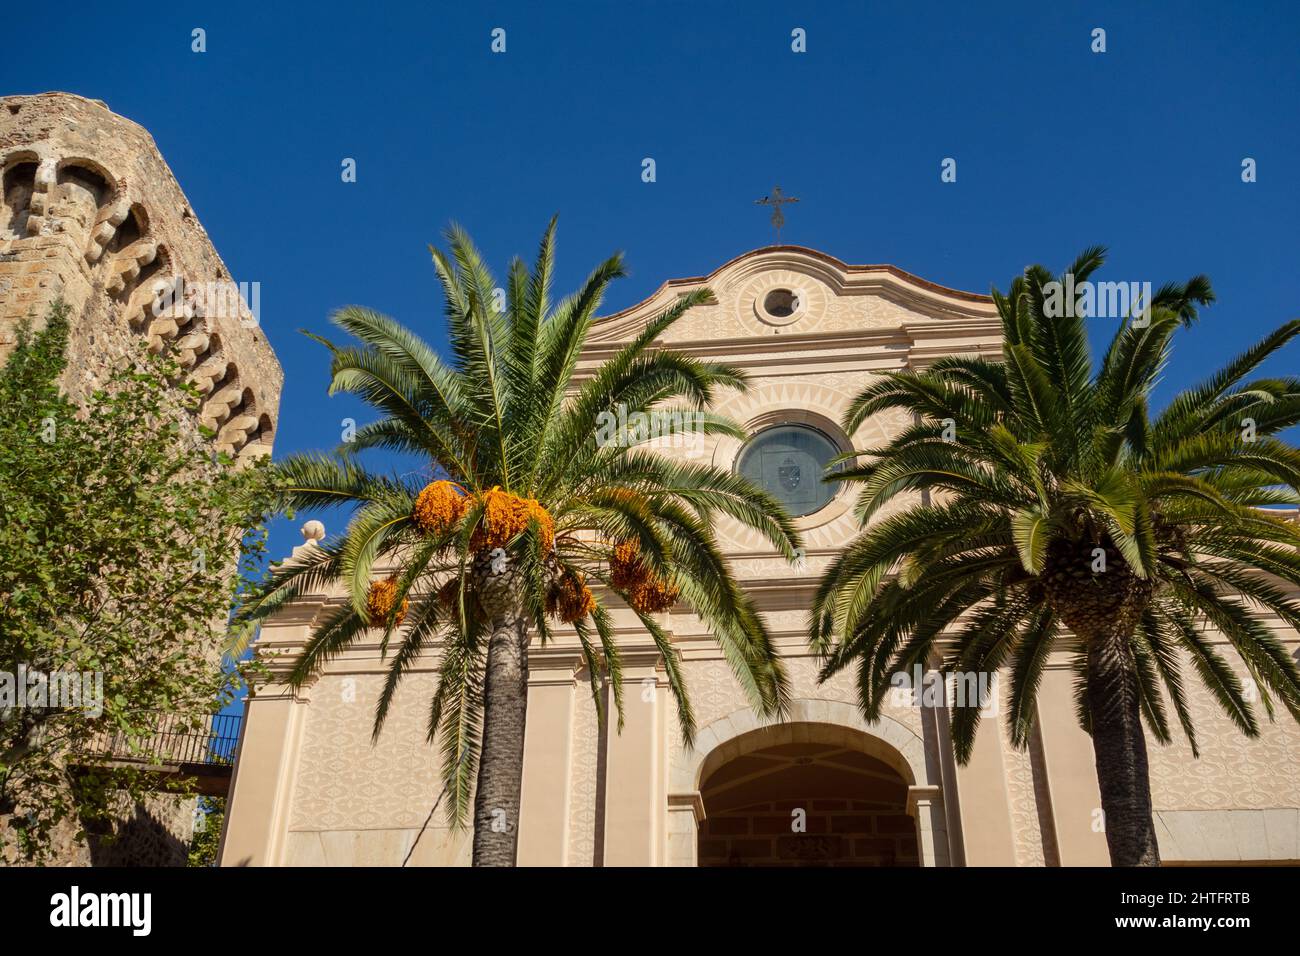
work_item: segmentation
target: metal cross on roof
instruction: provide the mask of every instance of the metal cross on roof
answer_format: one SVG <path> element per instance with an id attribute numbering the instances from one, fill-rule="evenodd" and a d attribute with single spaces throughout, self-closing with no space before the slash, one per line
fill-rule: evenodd
<path id="1" fill-rule="evenodd" d="M 756 204 L 773 206 L 771 222 L 776 231 L 778 243 L 780 238 L 780 232 L 785 220 L 781 207 L 788 203 L 796 203 L 800 201 L 797 197 L 784 196 L 779 185 L 774 187 L 770 195 L 755 201 Z"/>

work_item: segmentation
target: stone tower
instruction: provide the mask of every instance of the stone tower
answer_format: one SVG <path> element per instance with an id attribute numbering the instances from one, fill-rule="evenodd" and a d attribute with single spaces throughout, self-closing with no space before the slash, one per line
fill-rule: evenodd
<path id="1" fill-rule="evenodd" d="M 200 424 L 216 432 L 211 445 L 240 461 L 270 453 L 284 374 L 257 321 L 256 304 L 250 309 L 242 288 L 231 277 L 148 132 L 96 101 L 64 93 L 0 98 L 0 365 L 13 350 L 18 326 L 25 320 L 42 326 L 52 302 L 61 298 L 70 308 L 70 338 L 63 384 L 71 398 L 81 401 L 144 341 L 154 353 L 167 348 L 203 396 L 188 438 L 196 438 Z M 193 823 L 194 801 L 157 793 L 140 806 L 123 806 L 117 840 L 96 852 L 74 836 L 71 823 L 55 836 L 54 860 L 66 864 L 183 865 Z"/>
<path id="2" fill-rule="evenodd" d="M 238 458 L 270 452 L 283 374 L 264 334 L 147 130 L 109 110 L 104 103 L 65 93 L 0 97 L 0 362 L 12 349 L 18 324 L 27 317 L 39 326 L 52 302 L 60 297 L 70 306 L 72 331 L 64 386 L 78 399 L 105 379 L 110 369 L 143 338 L 155 352 L 168 344 L 204 397 L 197 420 L 217 431 L 216 446 Z"/>

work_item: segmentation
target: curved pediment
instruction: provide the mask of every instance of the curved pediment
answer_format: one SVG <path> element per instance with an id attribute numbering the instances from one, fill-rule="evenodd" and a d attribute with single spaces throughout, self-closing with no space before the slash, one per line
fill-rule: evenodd
<path id="1" fill-rule="evenodd" d="M 589 340 L 593 344 L 613 344 L 632 338 L 650 318 L 673 303 L 682 294 L 705 285 L 715 293 L 715 302 L 692 310 L 665 335 L 665 341 L 680 343 L 760 338 L 777 335 L 827 335 L 866 330 L 901 329 L 920 323 L 996 323 L 996 309 L 988 296 L 945 288 L 890 265 L 850 265 L 817 250 L 796 246 L 770 246 L 735 257 L 706 276 L 669 280 L 642 302 L 596 321 Z"/>

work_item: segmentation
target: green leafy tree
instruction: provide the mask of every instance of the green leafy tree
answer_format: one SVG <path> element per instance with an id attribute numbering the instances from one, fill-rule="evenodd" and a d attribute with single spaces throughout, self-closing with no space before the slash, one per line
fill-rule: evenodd
<path id="1" fill-rule="evenodd" d="M 213 867 L 217 865 L 217 858 L 224 821 L 227 801 L 225 797 L 201 796 L 197 802 L 196 819 L 187 859 L 187 865 L 191 867 Z"/>
<path id="2" fill-rule="evenodd" d="M 345 534 L 279 567 L 241 616 L 255 622 L 324 582 L 343 582 L 352 600 L 318 626 L 293 670 L 292 680 L 304 682 L 344 648 L 377 627 L 390 664 L 373 723 L 378 736 L 401 678 L 426 648 L 440 648 L 439 684 L 429 706 L 428 737 L 440 743 L 449 817 L 463 821 L 473 790 L 473 858 L 475 865 L 511 865 L 515 862 L 527 697 L 527 645 L 551 640 L 558 620 L 576 629 L 598 709 L 602 679 L 609 679 L 622 724 L 621 661 L 608 602 L 612 594 L 632 608 L 661 653 L 685 740 L 693 739 L 695 723 L 677 655 L 656 615 L 679 598 L 705 621 L 757 710 L 780 714 L 788 701 L 787 681 L 764 625 L 722 558 L 712 524 L 723 514 L 758 530 L 790 559 L 798 545 L 797 532 L 776 501 L 737 475 L 708 465 L 679 462 L 641 447 L 643 434 L 601 438 L 602 415 L 657 413 L 669 437 L 687 425 L 709 434 L 742 435 L 737 425 L 707 411 L 719 390 L 746 387 L 740 371 L 657 347 L 655 343 L 688 309 L 710 298 L 704 289 L 681 297 L 606 362 L 579 371 L 579 361 L 606 286 L 624 273 L 620 255 L 602 262 L 574 295 L 551 303 L 555 221 L 551 221 L 531 270 L 515 259 L 501 293 L 468 236 L 454 226 L 447 234 L 450 252 L 430 249 L 445 297 L 452 355 L 446 361 L 401 324 L 364 308 L 348 307 L 333 315 L 334 324 L 360 341 L 359 347 L 327 344 L 333 356 L 331 393 L 354 393 L 382 413 L 332 456 L 296 455 L 277 466 L 288 488 L 282 504 L 301 509 L 343 506 L 355 509 Z M 358 463 L 358 453 L 379 448 L 414 454 L 428 466 L 427 486 L 373 473 Z M 380 560 L 398 569 L 389 579 L 373 580 Z"/>
<path id="3" fill-rule="evenodd" d="M 114 816 L 154 788 L 147 760 L 159 713 L 194 715 L 195 724 L 229 700 L 238 676 L 221 662 L 221 648 L 241 574 L 260 572 L 259 498 L 268 500 L 270 476 L 267 467 L 238 468 L 192 437 L 184 421 L 199 400 L 174 363 L 142 349 L 79 407 L 58 388 L 69 331 L 66 306 L 58 304 L 41 331 L 20 330 L 16 349 L 0 372 L 0 806 L 2 850 L 8 858 L 44 859 L 60 826 L 111 832 Z M 140 760 L 112 766 L 84 758 L 113 740 Z M 49 675 L 77 675 L 81 700 L 51 696 Z"/>
<path id="4" fill-rule="evenodd" d="M 1053 276 L 1033 266 L 995 298 L 1005 340 L 1003 362 L 952 356 L 923 371 L 883 374 L 855 399 L 843 425 L 851 433 L 871 415 L 891 408 L 910 412 L 916 422 L 884 446 L 863 451 L 864 462 L 838 476 L 861 487 L 856 511 L 865 528 L 828 570 L 815 596 L 810 641 L 826 656 L 823 677 L 853 665 L 866 717 L 878 716 L 894 675 L 940 657 L 946 670 L 1003 674 L 1010 682 L 1008 724 L 1016 746 L 1028 744 L 1043 667 L 1054 650 L 1071 655 L 1076 676 L 1075 704 L 1080 724 L 1092 737 L 1111 861 L 1116 865 L 1157 865 L 1143 721 L 1155 741 L 1170 742 L 1170 710 L 1196 753 L 1196 738 L 1188 707 L 1189 681 L 1199 680 L 1243 734 L 1259 734 L 1254 687 L 1271 719 L 1275 702 L 1300 720 L 1300 673 L 1279 640 L 1251 609 L 1271 610 L 1292 627 L 1300 626 L 1294 587 L 1300 584 L 1300 529 L 1272 506 L 1298 503 L 1300 452 L 1275 436 L 1300 420 L 1300 378 L 1247 376 L 1300 332 L 1300 319 L 1286 324 L 1152 416 L 1150 394 L 1167 362 L 1175 330 L 1190 324 L 1214 295 L 1204 276 L 1159 289 L 1146 316 L 1125 319 L 1095 368 L 1079 310 L 1055 308 Z M 980 710 L 970 706 L 952 709 L 952 738 L 959 761 L 969 760 Z M 1104 250 L 1088 249 L 1067 271 L 1078 285 L 1104 261 Z M 1221 632 L 1250 677 L 1246 686 L 1201 625 Z M 914 502 L 898 514 L 870 523 L 867 519 L 902 494 Z"/>

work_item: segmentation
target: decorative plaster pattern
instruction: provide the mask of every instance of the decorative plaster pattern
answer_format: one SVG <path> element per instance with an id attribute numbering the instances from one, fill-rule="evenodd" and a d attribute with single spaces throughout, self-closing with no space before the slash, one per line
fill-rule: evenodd
<path id="1" fill-rule="evenodd" d="M 1007 790 L 1017 866 L 1045 866 L 1046 862 L 1043 835 L 1039 825 L 1038 798 L 1030 753 L 1013 747 L 1007 722 L 1003 715 L 1009 712 L 1010 682 L 999 680 L 998 684 L 1002 690 L 1002 700 L 999 715 L 984 717 L 997 723 Z"/>
<path id="2" fill-rule="evenodd" d="M 1165 747 L 1149 739 L 1148 748 L 1153 804 L 1159 810 L 1265 809 L 1281 806 L 1300 807 L 1300 727 L 1281 709 L 1276 723 L 1270 723 L 1259 702 L 1255 706 L 1262 733 L 1257 739 L 1247 738 L 1231 723 L 1195 677 L 1191 665 L 1184 661 L 1182 670 L 1188 677 L 1189 704 L 1201 757 L 1195 760 L 1171 713 L 1173 742 Z M 1248 676 L 1231 648 L 1219 647 L 1244 682 Z"/>
<path id="3" fill-rule="evenodd" d="M 589 690 L 588 678 L 583 672 L 579 675 L 574 704 L 573 735 L 571 758 L 568 861 L 570 866 L 593 866 L 596 858 L 596 834 L 598 814 L 598 774 L 600 735 L 597 711 Z"/>
<path id="4" fill-rule="evenodd" d="M 412 673 L 404 681 L 380 737 L 372 744 L 371 733 L 374 706 L 384 681 L 380 674 L 326 675 L 313 688 L 290 819 L 290 830 L 348 830 L 420 828 L 443 787 L 439 773 L 439 752 L 425 740 L 426 707 L 436 687 L 436 676 L 428 673 Z"/>

